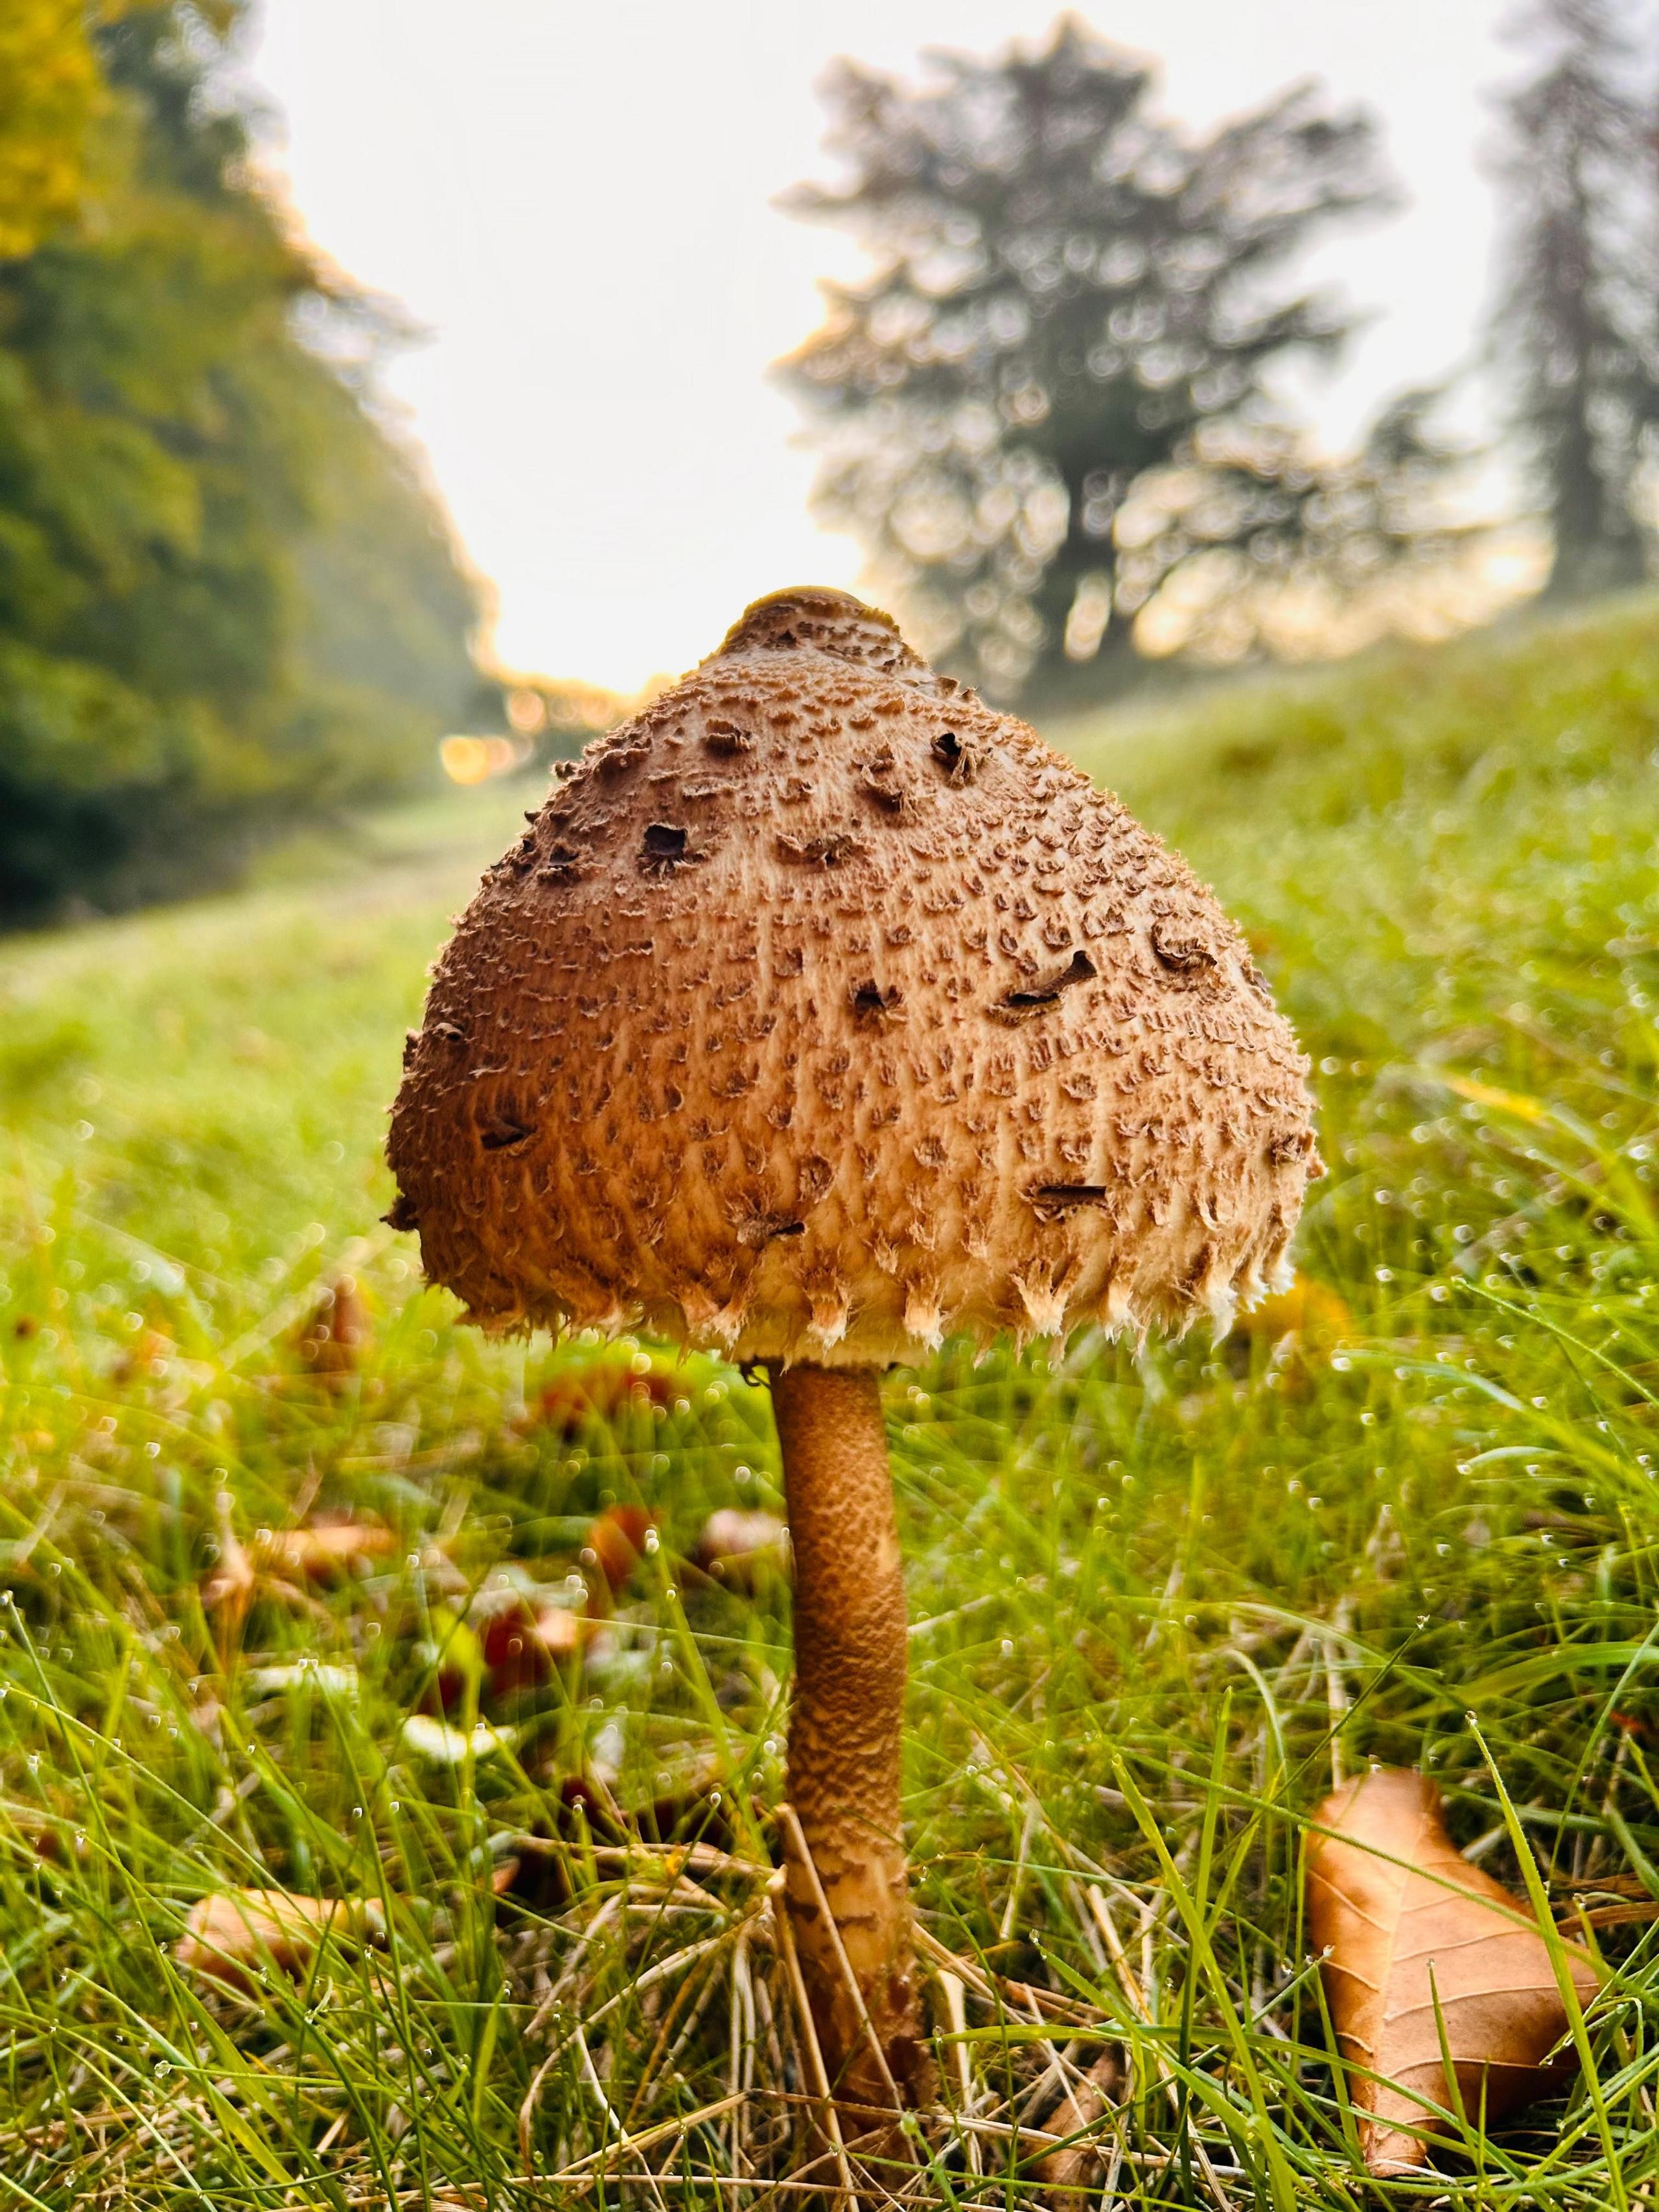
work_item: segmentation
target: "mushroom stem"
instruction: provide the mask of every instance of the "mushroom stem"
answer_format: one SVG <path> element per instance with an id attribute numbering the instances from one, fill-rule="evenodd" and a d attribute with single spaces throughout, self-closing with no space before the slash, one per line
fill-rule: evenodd
<path id="1" fill-rule="evenodd" d="M 788 1789 L 812 1866 L 788 1858 L 787 1898 L 819 2042 L 837 2098 L 848 2105 L 893 2108 L 894 2087 L 906 2104 L 926 2102 L 933 2087 L 915 1973 L 900 1807 L 902 1730 L 907 1664 L 907 1608 L 878 1376 L 874 1370 L 793 1365 L 771 1370 L 773 1404 L 781 1448 L 794 1571 L 795 1683 L 788 1751 Z"/>

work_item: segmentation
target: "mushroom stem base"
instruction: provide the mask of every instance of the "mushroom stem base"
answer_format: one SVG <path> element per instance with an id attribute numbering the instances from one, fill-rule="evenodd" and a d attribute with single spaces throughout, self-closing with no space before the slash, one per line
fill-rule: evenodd
<path id="1" fill-rule="evenodd" d="M 907 1608 L 878 1376 L 874 1370 L 795 1365 L 772 1372 L 773 1407 L 781 1440 L 793 1561 L 796 1677 L 788 1748 L 788 1790 L 812 1864 L 788 1856 L 787 1899 L 820 2045 L 837 2100 L 852 2107 L 927 2102 L 933 2087 L 917 1982 L 900 1814 L 901 1752 L 907 1657 Z"/>

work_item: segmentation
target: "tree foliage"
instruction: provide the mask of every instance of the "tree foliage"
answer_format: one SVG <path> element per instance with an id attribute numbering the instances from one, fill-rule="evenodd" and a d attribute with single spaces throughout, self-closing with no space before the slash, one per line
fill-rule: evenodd
<path id="1" fill-rule="evenodd" d="M 74 216 L 80 209 L 89 136 L 104 104 L 104 86 L 93 44 L 93 24 L 84 0 L 9 0 L 0 14 L 0 259 L 27 254 L 52 228 Z"/>
<path id="2" fill-rule="evenodd" d="M 213 879 L 276 822 L 406 779 L 442 724 L 467 711 L 478 683 L 469 654 L 477 598 L 409 456 L 376 420 L 363 383 L 337 362 L 371 358 L 382 334 L 368 302 L 325 276 L 251 181 L 247 118 L 214 96 L 213 65 L 234 23 L 171 5 L 137 7 L 97 27 L 79 183 L 34 204 L 40 236 L 0 267 L 0 915 L 30 920 L 75 898 L 103 907 Z M 16 139 L 31 129 L 26 101 L 5 112 Z"/>
<path id="3" fill-rule="evenodd" d="M 799 215 L 851 229 L 875 262 L 867 282 L 830 289 L 827 322 L 783 367 L 824 455 L 817 494 L 822 513 L 865 543 L 874 577 L 967 670 L 998 693 L 1056 684 L 1068 663 L 1091 660 L 1115 617 L 1131 617 L 1184 558 L 1225 546 L 1261 571 L 1307 559 L 1341 502 L 1267 401 L 1270 373 L 1290 356 L 1328 356 L 1353 325 L 1339 301 L 1293 283 L 1288 264 L 1322 227 L 1382 205 L 1388 191 L 1374 127 L 1363 114 L 1335 112 L 1318 87 L 1305 83 L 1201 138 L 1188 135 L 1156 112 L 1152 70 L 1066 18 L 1042 50 L 984 61 L 954 53 L 932 55 L 933 81 L 918 90 L 848 62 L 829 78 L 830 146 L 847 171 L 840 185 L 800 187 L 787 204 Z M 1184 522 L 1125 546 L 1119 524 L 1149 473 L 1175 469 L 1185 478 Z"/>
<path id="4" fill-rule="evenodd" d="M 1555 548 L 1551 590 L 1574 597 L 1639 580 L 1647 563 L 1643 526 L 1633 499 L 1659 423 L 1659 152 L 1653 106 L 1639 83 L 1638 54 L 1616 0 L 1534 0 L 1511 26 L 1533 68 L 1501 102 L 1503 139 L 1497 166 L 1504 198 L 1503 281 L 1491 337 L 1512 382 L 1516 420 Z"/>

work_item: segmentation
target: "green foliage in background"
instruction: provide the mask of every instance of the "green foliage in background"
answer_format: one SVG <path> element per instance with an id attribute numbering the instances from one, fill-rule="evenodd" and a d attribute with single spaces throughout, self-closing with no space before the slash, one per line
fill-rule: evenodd
<path id="1" fill-rule="evenodd" d="M 76 137 L 62 118 L 0 101 L 0 157 L 27 171 L 27 134 L 66 136 L 52 199 L 6 235 L 32 248 L 0 262 L 0 919 L 27 921 L 70 904 L 111 907 L 222 878 L 256 839 L 283 820 L 404 785 L 430 763 L 434 737 L 475 712 L 477 593 L 408 453 L 374 417 L 365 378 L 387 330 L 368 301 L 324 275 L 252 180 L 248 119 L 218 95 L 219 71 L 236 10 L 217 21 L 171 4 L 130 9 L 95 31 L 98 83 L 85 94 Z"/>
<path id="2" fill-rule="evenodd" d="M 1656 550 L 1653 471 L 1659 463 L 1659 191 L 1651 27 L 1636 0 L 1530 0 L 1505 27 L 1523 53 L 1527 74 L 1502 96 L 1497 165 L 1502 217 L 1498 257 L 1498 294 L 1489 326 L 1489 349 L 1509 380 L 1512 426 L 1536 507 L 1547 521 L 1555 555 L 1547 589 L 1558 599 L 1581 599 L 1640 580 Z"/>
<path id="3" fill-rule="evenodd" d="M 488 788 L 398 825 L 398 850 L 333 878 L 0 949 L 0 2168 L 19 2203 L 45 2207 L 737 2205 L 796 2201 L 805 2067 L 768 1914 L 790 1652 L 787 1591 L 715 1587 L 688 1558 L 711 1506 L 776 1502 L 766 1396 L 710 1362 L 655 1355 L 665 1390 L 571 1425 L 538 1413 L 595 1348 L 484 1342 L 415 1278 L 411 1247 L 384 1229 L 383 1110 L 445 915 L 513 830 L 522 794 Z M 1463 2212 L 1643 2205 L 1659 2182 L 1651 2096 L 1659 2063 L 1659 1590 L 1654 1541 L 1659 1442 L 1659 626 L 1652 600 L 1316 678 L 1216 691 L 1161 720 L 1075 726 L 1069 742 L 1218 886 L 1315 1057 L 1329 1178 L 1313 1191 L 1298 1255 L 1325 1300 L 1303 1337 L 1128 1350 L 1097 1338 L 976 1366 L 957 1348 L 885 1386 L 913 1620 L 906 1805 L 922 1927 L 959 1962 L 960 2027 L 931 1982 L 944 2106 L 908 2202 L 965 2207 L 1036 2203 L 1036 2125 L 1106 2045 L 1126 2061 L 1095 2131 L 1112 2202 L 1127 2208 L 1370 2205 L 1298 1911 L 1300 1833 L 1339 1764 L 1378 1757 L 1440 1777 L 1457 1842 L 1516 1881 L 1505 1795 L 1560 1914 L 1610 1968 L 1589 2021 L 1595 2078 L 1387 2195 Z M 507 1731 L 446 1765 L 408 1735 L 447 1653 L 463 1719 L 480 1686 L 459 1612 L 490 1577 L 580 1574 L 585 1516 L 611 1498 L 650 1508 L 662 1536 L 619 1600 L 609 1641 L 489 1716 Z M 382 1935 L 228 1996 L 182 1975 L 170 1949 L 195 1901 L 228 1883 L 380 1900 Z M 237 1638 L 201 1600 L 225 1545 L 319 1510 L 380 1516 L 397 1548 L 304 1604 L 260 1595 Z M 568 1817 L 566 1785 L 599 1766 L 625 1798 L 679 1790 L 683 1837 L 718 1820 L 735 1853 L 713 1864 L 610 1844 Z M 343 1379 L 307 1374 L 295 1332 L 341 1269 L 356 1276 L 367 1337 Z M 540 1888 L 497 1898 L 488 1878 L 528 1831 L 562 1834 Z"/>
<path id="4" fill-rule="evenodd" d="M 1352 457 L 1328 460 L 1273 392 L 1287 365 L 1329 358 L 1356 325 L 1352 307 L 1300 280 L 1297 262 L 1329 228 L 1386 206 L 1389 190 L 1376 124 L 1308 81 L 1200 137 L 1157 112 L 1155 70 L 1066 16 L 1041 51 L 930 54 L 931 81 L 917 88 L 847 61 L 825 82 L 839 182 L 799 188 L 791 211 L 850 232 L 870 256 L 866 278 L 827 288 L 829 318 L 781 368 L 823 457 L 814 498 L 825 520 L 859 538 L 875 589 L 897 605 L 924 647 L 1002 700 L 1022 696 L 1047 711 L 1123 688 L 1134 619 L 1170 580 L 1197 568 L 1209 608 L 1193 629 L 1244 629 L 1227 657 L 1261 644 L 1266 589 L 1352 597 L 1402 564 L 1443 558 L 1453 541 L 1442 507 L 1454 457 L 1429 428 L 1433 393 L 1409 394 L 1386 409 Z"/>

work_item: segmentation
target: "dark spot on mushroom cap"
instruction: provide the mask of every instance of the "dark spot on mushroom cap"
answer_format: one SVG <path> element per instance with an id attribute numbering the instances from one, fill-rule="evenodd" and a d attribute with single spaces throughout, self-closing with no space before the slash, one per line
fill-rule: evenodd
<path id="1" fill-rule="evenodd" d="M 1006 1018 L 1019 1018 L 1054 1006 L 1066 989 L 1095 979 L 1098 971 L 1087 951 L 1079 949 L 1066 966 L 1042 979 L 1005 994 L 992 1011 Z"/>
<path id="2" fill-rule="evenodd" d="M 966 782 L 972 780 L 977 770 L 978 755 L 975 747 L 963 740 L 957 731 L 947 728 L 939 732 L 933 741 L 932 750 L 935 758 L 945 769 L 951 782 Z"/>
<path id="3" fill-rule="evenodd" d="M 788 1218 L 769 1215 L 758 1215 L 740 1222 L 735 1231 L 738 1243 L 748 1248 L 757 1249 L 775 1240 L 793 1238 L 804 1235 L 806 1224 L 799 1218 Z"/>
<path id="4" fill-rule="evenodd" d="M 1028 1187 L 1024 1195 L 1041 1218 L 1052 1219 L 1076 1208 L 1109 1206 L 1110 1194 L 1108 1186 L 1082 1183 L 1048 1183 Z"/>
<path id="5" fill-rule="evenodd" d="M 479 1122 L 479 1141 L 487 1152 L 508 1149 L 524 1142 L 534 1134 L 534 1127 L 520 1121 L 512 1114 L 497 1110 Z"/>
<path id="6" fill-rule="evenodd" d="M 648 756 L 649 746 L 643 744 L 605 746 L 597 753 L 596 763 L 599 773 L 603 775 L 612 776 L 620 775 Z"/>
<path id="7" fill-rule="evenodd" d="M 861 1021 L 878 1023 L 894 1018 L 902 1005 L 902 993 L 896 987 L 884 988 L 870 978 L 852 987 L 849 996 L 854 1016 Z"/>
<path id="8" fill-rule="evenodd" d="M 687 830 L 683 826 L 662 823 L 651 823 L 644 831 L 640 854 L 640 866 L 648 874 L 669 874 L 678 866 L 691 865 L 705 857 L 702 852 L 691 846 Z"/>
<path id="9" fill-rule="evenodd" d="M 1191 974 L 1214 969 L 1218 964 L 1213 951 L 1200 939 L 1179 938 L 1161 923 L 1154 923 L 1150 934 L 1151 948 L 1160 964 L 1173 974 Z"/>

